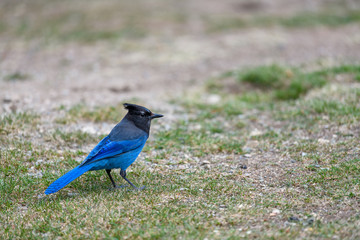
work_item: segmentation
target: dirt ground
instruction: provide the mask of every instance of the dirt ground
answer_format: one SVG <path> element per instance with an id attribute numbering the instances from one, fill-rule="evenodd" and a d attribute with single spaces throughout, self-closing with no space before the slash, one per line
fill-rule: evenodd
<path id="1" fill-rule="evenodd" d="M 181 28 L 191 27 L 185 31 L 171 32 L 171 23 L 161 23 L 164 29 L 162 34 L 151 34 L 139 39 L 122 39 L 114 41 L 99 41 L 89 44 L 74 42 L 63 42 L 47 43 L 40 37 L 27 40 L 4 34 L 0 36 L 0 73 L 3 77 L 9 74 L 20 72 L 28 77 L 22 81 L 0 81 L 0 95 L 2 99 L 2 111 L 9 111 L 9 103 L 12 110 L 34 109 L 41 112 L 51 111 L 60 105 L 72 105 L 81 102 L 91 105 L 113 104 L 137 97 L 150 106 L 162 104 L 172 97 L 177 96 L 201 84 L 210 77 L 225 71 L 241 67 L 272 63 L 287 64 L 312 68 L 321 65 L 329 66 L 341 63 L 354 63 L 360 59 L 360 25 L 354 24 L 333 28 L 320 26 L 311 28 L 291 29 L 279 26 L 269 27 L 253 27 L 213 33 L 206 33 L 196 18 L 197 13 L 201 15 L 228 15 L 292 14 L 306 10 L 317 11 L 325 1 L 266 1 L 258 1 L 256 5 L 249 2 L 225 1 L 218 3 L 214 1 L 184 1 L 177 12 L 190 15 Z M 112 1 L 103 4 L 91 2 L 91 7 L 111 7 Z M 155 13 L 159 13 L 159 0 L 149 6 Z M 168 3 L 165 7 L 174 11 L 174 6 Z M 150 33 L 157 26 L 148 28 Z"/>

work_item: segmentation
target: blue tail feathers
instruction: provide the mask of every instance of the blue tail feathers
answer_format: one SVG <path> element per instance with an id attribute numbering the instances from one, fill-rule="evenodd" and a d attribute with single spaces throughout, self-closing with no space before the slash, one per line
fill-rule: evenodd
<path id="1" fill-rule="evenodd" d="M 52 183 L 45 191 L 45 193 L 46 195 L 54 193 L 58 191 L 74 180 L 93 167 L 93 164 L 91 164 L 87 165 L 79 166 L 75 168 L 68 172 L 64 175 Z"/>

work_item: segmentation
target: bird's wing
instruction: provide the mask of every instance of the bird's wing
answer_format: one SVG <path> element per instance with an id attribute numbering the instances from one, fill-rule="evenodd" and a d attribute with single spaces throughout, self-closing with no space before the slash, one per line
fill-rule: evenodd
<path id="1" fill-rule="evenodd" d="M 89 159 L 93 158 L 105 145 L 111 142 L 109 139 L 109 136 L 107 136 L 101 140 L 93 149 L 86 158 L 83 162 L 84 163 Z"/>
<path id="2" fill-rule="evenodd" d="M 112 141 L 106 137 L 91 151 L 87 158 L 83 161 L 81 165 L 83 165 L 88 164 L 101 159 L 113 157 L 128 152 L 137 148 L 141 146 L 146 142 L 147 138 L 148 137 L 144 136 L 139 138 L 130 140 L 114 141 Z"/>

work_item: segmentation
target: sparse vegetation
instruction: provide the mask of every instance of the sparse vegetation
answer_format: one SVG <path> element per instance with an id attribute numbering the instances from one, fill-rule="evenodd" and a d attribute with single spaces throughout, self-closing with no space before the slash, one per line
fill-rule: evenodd
<path id="1" fill-rule="evenodd" d="M 347 24 L 359 22 L 360 20 L 360 11 L 356 10 L 346 10 L 341 12 L 335 12 L 331 11 L 327 12 L 300 12 L 295 15 L 291 16 L 258 16 L 251 18 L 245 18 L 241 16 L 225 17 L 212 17 L 207 19 L 208 26 L 207 30 L 210 32 L 216 32 L 253 27 L 262 26 L 281 26 L 291 28 L 303 28 L 308 27 L 323 26 L 336 27 Z"/>
<path id="2" fill-rule="evenodd" d="M 339 66 L 323 70 L 305 73 L 299 69 L 282 67 L 277 65 L 271 65 L 269 66 L 262 66 L 251 69 L 246 69 L 242 71 L 230 71 L 217 78 L 210 80 L 207 85 L 208 89 L 213 92 L 226 91 L 226 84 L 229 84 L 225 80 L 230 78 L 230 84 L 234 85 L 234 84 L 238 85 L 235 89 L 239 89 L 238 92 L 241 92 L 241 98 L 254 101 L 259 101 L 260 96 L 256 92 L 256 88 L 262 91 L 262 98 L 270 97 L 276 100 L 286 100 L 297 99 L 313 89 L 322 87 L 338 74 L 349 74 L 354 81 L 357 81 L 360 69 L 358 65 L 347 65 Z M 249 90 L 246 83 L 251 85 Z M 234 91 L 234 88 L 229 90 Z"/>
<path id="3" fill-rule="evenodd" d="M 20 113 L 8 114 L 4 114 L 4 115 L 0 117 L 0 136 L 5 136 L 13 132 L 16 132 L 22 129 L 26 125 L 34 127 L 38 124 L 39 116 L 38 114 L 26 112 L 18 112 Z"/>
<path id="4" fill-rule="evenodd" d="M 86 3 L 77 1 L 0 1 L 0 36 L 4 50 L 0 49 L 1 98 L 0 107 L 0 239 L 300 239 L 359 239 L 360 153 L 360 66 L 356 60 L 358 49 L 357 23 L 360 19 L 356 1 L 347 2 L 339 1 L 320 1 L 313 11 L 307 12 L 314 5 L 300 1 L 295 4 L 303 7 L 303 11 L 273 0 L 268 3 L 225 1 L 90 1 Z M 122 104 L 124 100 L 145 105 L 166 116 L 153 123 L 150 138 L 138 160 L 129 168 L 127 177 L 137 185 L 147 187 L 142 191 L 134 191 L 129 187 L 113 190 L 105 171 L 88 172 L 54 195 L 45 196 L 44 191 L 50 183 L 80 163 L 95 145 L 125 114 Z M 115 170 L 112 175 L 118 184 L 127 184 Z M 203 81 L 228 69 L 224 74 Z M 127 99 L 137 95 L 140 99 Z"/>
<path id="5" fill-rule="evenodd" d="M 4 80 L 7 81 L 23 81 L 29 79 L 29 75 L 27 74 L 22 73 L 18 71 L 14 72 L 14 73 L 4 76 Z"/>
<path id="6" fill-rule="evenodd" d="M 66 111 L 65 117 L 60 118 L 56 120 L 57 123 L 62 124 L 66 124 L 75 122 L 81 120 L 85 121 L 98 122 L 102 122 L 106 121 L 111 122 L 116 122 L 120 120 L 125 112 L 121 103 L 116 106 L 97 107 L 93 109 L 88 107 L 83 104 L 79 104 L 72 107 Z M 64 107 L 61 107 L 61 110 L 64 110 Z"/>

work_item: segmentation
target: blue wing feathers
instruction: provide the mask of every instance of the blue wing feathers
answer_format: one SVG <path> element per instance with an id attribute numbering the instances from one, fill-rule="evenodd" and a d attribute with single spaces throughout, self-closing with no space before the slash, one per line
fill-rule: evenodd
<path id="1" fill-rule="evenodd" d="M 109 138 L 109 136 L 107 136 L 101 140 L 94 148 L 89 154 L 83 162 L 84 163 L 87 159 L 91 159 L 92 158 L 107 144 L 111 142 Z"/>
<path id="2" fill-rule="evenodd" d="M 107 138 L 106 141 L 102 140 L 89 155 L 82 163 L 80 166 L 86 165 L 91 163 L 105 158 L 110 158 L 131 151 L 140 147 L 141 146 L 146 142 L 147 138 L 145 135 L 144 137 L 137 139 L 130 140 L 116 141 L 111 141 Z M 95 149 L 97 149 L 96 154 L 92 154 Z M 100 148 L 98 146 L 101 144 Z"/>
<path id="3" fill-rule="evenodd" d="M 92 168 L 94 166 L 91 164 L 84 166 L 79 166 L 68 172 L 64 175 L 52 183 L 45 191 L 45 193 L 46 195 L 57 192 L 58 191 L 80 176 L 84 173 Z"/>

